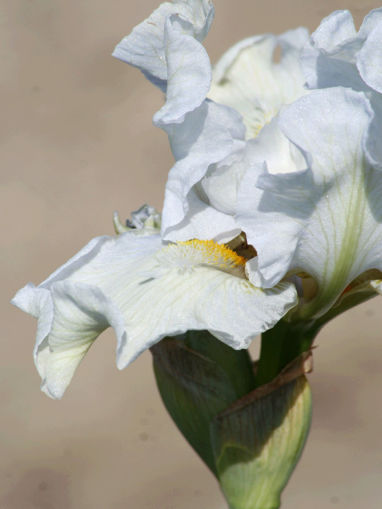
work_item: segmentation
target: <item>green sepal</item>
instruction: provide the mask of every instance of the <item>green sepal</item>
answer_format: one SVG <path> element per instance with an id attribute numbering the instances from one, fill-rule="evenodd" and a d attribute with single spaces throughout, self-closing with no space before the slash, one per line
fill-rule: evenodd
<path id="1" fill-rule="evenodd" d="M 190 444 L 216 476 L 216 469 L 210 437 L 210 424 L 213 418 L 239 398 L 251 391 L 255 386 L 253 369 L 247 350 L 236 351 L 227 346 L 207 332 L 190 331 L 182 336 L 164 339 L 152 348 L 154 370 L 158 387 L 163 401 L 169 413 L 179 429 Z"/>
<path id="2" fill-rule="evenodd" d="M 312 403 L 309 385 L 303 373 L 309 371 L 306 364 L 310 357 L 306 354 L 292 363 L 272 382 L 253 391 L 216 417 L 211 426 L 211 436 L 219 482 L 231 509 L 279 509 L 281 494 L 300 457 L 310 428 Z"/>

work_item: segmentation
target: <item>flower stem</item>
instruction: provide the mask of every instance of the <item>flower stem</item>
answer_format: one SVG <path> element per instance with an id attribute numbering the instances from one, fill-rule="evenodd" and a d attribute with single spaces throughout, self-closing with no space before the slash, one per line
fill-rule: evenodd
<path id="1" fill-rule="evenodd" d="M 302 322 L 294 322 L 280 321 L 274 328 L 269 330 L 262 334 L 260 357 L 257 365 L 256 380 L 256 386 L 260 386 L 268 383 L 274 379 L 281 371 L 286 366 L 293 360 L 303 353 L 310 349 L 315 337 L 319 331 L 322 325 L 316 321 Z"/>

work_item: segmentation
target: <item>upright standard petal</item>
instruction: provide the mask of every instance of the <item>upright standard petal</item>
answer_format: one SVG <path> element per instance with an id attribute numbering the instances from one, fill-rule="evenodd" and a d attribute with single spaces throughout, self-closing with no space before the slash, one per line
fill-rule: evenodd
<path id="1" fill-rule="evenodd" d="M 267 287 L 290 271 L 303 271 L 315 278 L 319 287 L 317 296 L 306 306 L 304 312 L 307 317 L 325 312 L 356 277 L 370 269 L 382 269 L 382 207 L 378 197 L 382 188 L 382 174 L 371 166 L 367 160 L 364 149 L 373 115 L 369 102 L 363 94 L 339 88 L 315 91 L 286 108 L 280 115 L 280 126 L 285 135 L 304 153 L 308 166 L 307 170 L 290 174 L 270 174 L 266 172 L 256 180 L 256 186 L 262 191 L 262 198 L 253 211 L 249 210 L 251 189 L 242 188 L 243 203 L 248 210 L 242 214 L 243 222 L 242 226 L 258 251 L 258 267 L 254 267 L 253 277 L 257 276 Z M 264 256 L 271 251 L 269 246 L 283 253 L 284 266 L 281 271 L 280 260 L 275 256 Z M 267 235 L 264 230 L 258 235 L 255 227 L 263 221 L 267 226 Z M 251 222 L 251 216 L 256 217 L 256 221 Z"/>
<path id="2" fill-rule="evenodd" d="M 187 114 L 183 123 L 179 125 L 170 125 L 166 127 L 174 155 L 177 161 L 169 173 L 166 188 L 162 219 L 162 233 L 165 240 L 186 240 L 201 235 L 201 239 L 212 238 L 218 233 L 215 229 L 208 230 L 203 227 L 204 222 L 194 221 L 192 226 L 189 220 L 204 213 L 210 204 L 203 200 L 198 189 L 193 189 L 196 184 L 203 179 L 209 167 L 222 162 L 228 157 L 243 149 L 244 145 L 245 129 L 239 114 L 232 109 L 225 106 L 216 104 L 211 101 L 206 101 L 194 111 Z M 221 232 L 231 231 L 235 222 L 230 218 L 220 215 L 221 227 Z M 196 231 L 197 224 L 200 224 L 200 232 Z M 214 213 L 209 209 L 206 213 Z"/>
<path id="3" fill-rule="evenodd" d="M 368 36 L 363 46 L 357 55 L 357 67 L 361 76 L 370 88 L 382 94 L 382 8 L 380 11 L 380 20 Z"/>
<path id="4" fill-rule="evenodd" d="M 274 120 L 265 127 L 256 139 L 248 141 L 238 150 L 224 159 L 219 163 L 210 165 L 203 178 L 195 185 L 184 199 L 189 209 L 182 222 L 175 227 L 173 233 L 179 240 L 192 238 L 207 239 L 212 238 L 219 242 L 228 242 L 239 234 L 242 228 L 235 217 L 238 209 L 238 192 L 245 173 L 255 175 L 257 169 L 262 173 L 263 163 L 266 159 L 270 171 L 285 172 L 297 171 L 306 167 L 305 159 L 301 154 L 278 129 Z"/>
<path id="5" fill-rule="evenodd" d="M 358 32 L 354 29 L 354 24 L 350 11 L 336 11 L 322 21 L 317 30 L 313 33 L 310 41 L 303 50 L 301 61 L 309 88 L 325 88 L 337 86 L 342 86 L 365 92 L 370 100 L 375 115 L 367 142 L 367 156 L 374 167 L 381 167 L 381 157 L 382 151 L 379 140 L 382 127 L 382 31 L 382 8 L 371 10 L 365 18 Z"/>
<path id="6" fill-rule="evenodd" d="M 177 15 L 189 23 L 186 33 L 201 41 L 207 34 L 213 19 L 214 11 L 211 0 L 175 0 L 171 2 L 164 2 L 144 21 L 135 27 L 129 35 L 123 38 L 114 50 L 113 56 L 129 64 L 139 68 L 148 78 L 156 84 L 163 84 L 168 80 L 168 73 L 166 53 L 165 25 L 170 16 Z"/>
<path id="7" fill-rule="evenodd" d="M 298 242 L 302 218 L 309 216 L 313 203 L 310 186 L 312 180 L 311 173 L 307 168 L 307 162 L 303 153 L 293 145 L 280 130 L 277 118 L 264 128 L 256 139 L 249 142 L 248 158 L 252 163 L 244 174 L 239 186 L 236 216 L 236 222 L 246 233 L 249 244 L 255 246 L 258 256 L 247 263 L 249 278 L 256 286 L 271 287 L 283 278 L 293 258 L 293 254 Z M 293 206 L 295 221 L 291 221 L 289 216 L 285 214 L 282 205 L 285 199 L 288 203 L 288 208 Z M 277 227 L 277 234 L 274 239 L 270 240 L 270 233 Z"/>
<path id="8" fill-rule="evenodd" d="M 380 60 L 380 34 L 382 19 L 382 7 L 371 11 L 365 18 L 357 34 L 350 11 L 335 11 L 327 17 L 323 19 L 320 25 L 312 35 L 310 42 L 306 46 L 302 54 L 302 65 L 308 88 L 324 88 L 336 86 L 345 86 L 361 91 L 379 90 L 380 86 L 378 79 L 378 67 L 380 72 L 381 67 Z"/>
<path id="9" fill-rule="evenodd" d="M 213 77 L 213 83 L 208 96 L 215 101 L 232 107 L 242 115 L 247 131 L 247 138 L 254 138 L 262 128 L 266 124 L 275 116 L 283 105 L 291 102 L 304 94 L 304 80 L 299 60 L 300 53 L 308 38 L 308 31 L 304 28 L 299 28 L 277 36 L 269 34 L 252 37 L 240 42 L 227 51 L 214 68 Z M 275 51 L 278 46 L 281 51 L 281 57 L 278 62 L 275 57 Z"/>
<path id="10" fill-rule="evenodd" d="M 214 83 L 209 95 L 216 103 L 207 102 L 186 117 L 182 125 L 165 125 L 175 157 L 179 160 L 169 174 L 163 216 L 163 234 L 167 240 L 184 240 L 192 238 L 210 239 L 227 242 L 241 232 L 235 220 L 237 185 L 246 167 L 253 164 L 249 159 L 244 138 L 252 138 L 275 115 L 284 103 L 289 102 L 304 93 L 302 76 L 298 59 L 299 53 L 308 36 L 306 29 L 300 28 L 277 37 L 270 35 L 253 37 L 239 43 L 225 54 L 214 69 Z M 282 48 L 281 62 L 273 62 L 273 54 L 278 44 Z M 240 115 L 246 125 L 246 133 L 241 125 Z M 276 153 L 273 145 L 271 152 Z M 185 104 L 187 99 L 183 96 Z M 220 102 L 230 107 L 225 107 Z"/>
<path id="11" fill-rule="evenodd" d="M 138 26 L 116 46 L 113 56 L 139 68 L 149 80 L 162 89 L 166 94 L 166 100 L 165 104 L 154 117 L 154 123 L 162 128 L 168 124 L 183 122 L 185 113 L 192 111 L 200 105 L 205 98 L 210 86 L 211 78 L 211 67 L 208 56 L 204 48 L 200 43 L 207 34 L 213 18 L 214 10 L 210 0 L 176 0 L 172 2 L 164 2 L 151 16 Z"/>
<path id="12" fill-rule="evenodd" d="M 190 330 L 209 330 L 219 338 L 234 348 L 246 348 L 255 336 L 273 326 L 296 302 L 296 292 L 293 285 L 285 282 L 267 292 L 255 287 L 245 277 L 245 259 L 227 248 L 212 241 L 194 241 L 163 246 L 159 235 L 139 235 L 132 231 L 114 237 L 102 237 L 95 239 L 38 287 L 28 285 L 16 294 L 12 303 L 39 319 L 35 351 L 36 365 L 42 379 L 42 389 L 51 397 L 60 398 L 70 382 L 76 368 L 98 335 L 110 325 L 114 328 L 117 339 L 117 366 L 122 369 L 145 350 L 166 336 L 180 334 Z"/>
<path id="13" fill-rule="evenodd" d="M 204 100 L 209 90 L 212 77 L 211 65 L 206 50 L 194 36 L 189 34 L 192 25 L 178 16 L 174 15 L 167 19 L 165 27 L 165 53 L 167 65 L 167 79 L 166 100 L 165 104 L 153 117 L 154 124 L 160 127 L 164 127 L 168 124 L 178 124 L 184 121 L 185 115 L 199 106 Z"/>

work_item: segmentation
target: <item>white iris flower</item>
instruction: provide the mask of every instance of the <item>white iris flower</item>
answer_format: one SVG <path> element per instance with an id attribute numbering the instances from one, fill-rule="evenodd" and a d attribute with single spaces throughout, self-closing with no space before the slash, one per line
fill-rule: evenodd
<path id="1" fill-rule="evenodd" d="M 301 316 L 310 317 L 324 313 L 344 291 L 355 291 L 369 280 L 374 288 L 380 289 L 380 282 L 371 278 L 379 277 L 382 269 L 382 209 L 380 203 L 380 194 L 382 190 L 382 151 L 380 142 L 382 126 L 382 9 L 374 9 L 366 17 L 357 33 L 349 11 L 336 11 L 324 19 L 302 50 L 301 65 L 310 93 L 282 111 L 277 122 L 280 131 L 305 159 L 305 164 L 290 160 L 287 172 L 275 159 L 271 151 L 281 134 L 270 130 L 257 145 L 260 149 L 252 147 L 252 162 L 263 160 L 263 169 L 257 165 L 242 178 L 237 208 L 237 220 L 259 252 L 258 260 L 252 262 L 252 281 L 265 287 L 273 286 L 286 272 L 301 271 L 313 277 L 318 285 L 318 293 L 311 303 L 301 310 Z M 275 252 L 270 236 L 280 239 L 279 249 Z"/>
<path id="2" fill-rule="evenodd" d="M 158 228 L 154 231 L 158 216 L 146 208 L 133 215 L 132 229 L 115 237 L 97 237 L 37 287 L 30 284 L 19 291 L 13 299 L 14 304 L 39 319 L 34 353 L 36 366 L 42 379 L 42 390 L 54 398 L 61 398 L 78 365 L 96 338 L 109 326 L 113 327 L 117 338 L 117 366 L 122 370 L 142 352 L 166 336 L 180 334 L 190 330 L 210 330 L 215 336 L 236 349 L 247 348 L 256 335 L 272 327 L 296 303 L 296 291 L 291 283 L 282 283 L 273 289 L 265 290 L 254 287 L 248 280 L 245 273 L 245 259 L 227 247 L 211 241 L 192 241 L 163 245 Z"/>
<path id="3" fill-rule="evenodd" d="M 309 88 L 326 88 L 340 85 L 363 91 L 373 90 L 382 93 L 382 76 L 380 70 L 382 55 L 382 8 L 371 10 L 365 18 L 358 32 L 356 31 L 351 13 L 346 10 L 335 11 L 323 20 L 305 47 L 302 55 L 303 71 Z"/>
<path id="4" fill-rule="evenodd" d="M 228 241 L 243 230 L 258 254 L 247 263 L 249 278 L 255 285 L 270 288 L 293 273 L 312 278 L 318 288 L 313 300 L 300 311 L 300 316 L 310 318 L 324 314 L 355 281 L 363 281 L 370 275 L 378 275 L 382 268 L 381 206 L 380 202 L 382 151 L 379 141 L 382 128 L 382 58 L 382 9 L 369 13 L 357 34 L 349 12 L 337 11 L 325 20 L 311 38 L 303 27 L 278 36 L 266 35 L 246 39 L 229 50 L 212 71 L 198 37 L 192 39 L 198 50 L 175 63 L 169 44 L 162 64 L 168 66 L 166 104 L 154 117 L 154 121 L 168 132 L 176 163 L 170 173 L 166 190 L 162 229 L 164 239 L 173 240 L 196 238 Z M 131 63 L 135 63 L 129 49 L 130 36 L 117 45 L 116 54 Z M 186 83 L 198 96 L 197 102 L 180 101 Z M 196 6 L 203 4 L 207 13 L 208 2 L 191 1 L 171 3 L 174 9 L 186 3 L 200 13 Z M 142 24 L 139 29 L 145 32 L 147 41 L 153 36 L 150 26 Z M 170 21 L 166 18 L 163 40 L 168 41 Z M 200 24 L 200 17 L 189 18 L 186 23 Z M 162 115 L 165 110 L 172 110 L 172 119 Z M 303 86 L 307 78 L 309 88 L 326 88 L 322 90 L 310 90 Z M 281 58 L 274 53 L 277 45 L 281 48 Z M 211 79 L 211 87 L 206 95 L 206 85 Z M 147 61 L 139 64 L 144 72 Z M 180 103 L 188 108 L 178 110 Z"/>
<path id="5" fill-rule="evenodd" d="M 381 68 L 382 56 L 382 8 L 371 10 L 365 18 L 358 32 L 356 31 L 350 11 L 336 11 L 323 20 L 318 28 L 312 35 L 311 39 L 304 49 L 301 57 L 302 67 L 307 86 L 312 89 L 341 86 L 364 92 L 370 101 L 375 114 L 367 141 L 368 156 L 374 166 L 382 169 L 382 147 L 380 142 L 382 129 L 382 72 Z"/>
<path id="6" fill-rule="evenodd" d="M 246 39 L 227 51 L 213 71 L 206 51 L 201 42 L 209 30 L 213 14 L 213 6 L 209 0 L 177 0 L 163 4 L 145 21 L 139 25 L 117 45 L 113 55 L 137 67 L 166 93 L 166 103 L 154 116 L 154 123 L 167 131 L 176 163 L 169 174 L 162 220 L 162 232 L 166 240 L 214 239 L 224 243 L 242 231 L 234 217 L 236 202 L 236 181 L 241 178 L 243 167 L 242 160 L 247 138 L 252 138 L 273 118 L 284 104 L 289 103 L 304 94 L 304 79 L 299 61 L 300 51 L 308 39 L 308 31 L 302 27 L 279 36 L 268 34 Z M 280 60 L 275 62 L 274 56 L 278 46 L 282 52 Z"/>
<path id="7" fill-rule="evenodd" d="M 38 319 L 35 359 L 45 393 L 55 398 L 61 397 L 79 363 L 97 336 L 110 325 L 117 336 L 117 365 L 121 369 L 165 336 L 206 329 L 233 348 L 247 348 L 252 338 L 275 325 L 297 302 L 296 287 L 290 282 L 296 274 L 313 279 L 318 289 L 309 301 L 305 294 L 298 312 L 303 319 L 322 315 L 345 291 L 382 270 L 381 150 L 376 134 L 381 122 L 381 32 L 380 11 L 372 11 L 358 34 L 348 28 L 348 14 L 335 14 L 310 38 L 303 27 L 278 36 L 264 35 L 246 39 L 227 52 L 212 71 L 207 53 L 201 43 L 211 25 L 213 10 L 210 0 L 177 0 L 164 3 L 117 46 L 113 55 L 137 67 L 167 95 L 164 106 L 154 115 L 154 123 L 167 131 L 176 162 L 168 177 L 161 229 L 158 213 L 147 207 L 138 211 L 125 229 L 115 217 L 117 237 L 98 237 L 37 287 L 30 284 L 18 292 L 12 302 Z M 348 74 L 338 84 L 331 74 L 339 61 Z M 242 251 L 236 241 L 239 235 L 253 247 Z M 304 86 L 304 72 L 311 88 L 329 88 L 308 91 Z M 280 60 L 275 55 L 276 46 L 282 47 Z M 354 74 L 364 85 L 354 86 Z"/>

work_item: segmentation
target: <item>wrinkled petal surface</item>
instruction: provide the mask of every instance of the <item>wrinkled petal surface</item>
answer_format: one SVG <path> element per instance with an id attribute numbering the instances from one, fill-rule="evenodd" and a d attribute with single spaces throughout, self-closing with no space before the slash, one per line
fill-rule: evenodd
<path id="1" fill-rule="evenodd" d="M 357 67 L 361 76 L 367 85 L 379 93 L 382 93 L 382 9 L 381 12 L 381 20 L 368 36 L 362 48 L 357 55 Z"/>
<path id="2" fill-rule="evenodd" d="M 245 129 L 239 114 L 232 109 L 206 100 L 201 106 L 194 111 L 187 114 L 183 123 L 175 126 L 168 126 L 167 130 L 174 155 L 177 161 L 169 173 L 165 194 L 165 198 L 162 216 L 162 233 L 165 240 L 186 240 L 194 237 L 195 235 L 190 236 L 189 223 L 190 217 L 195 217 L 204 207 L 195 191 L 191 192 L 192 188 L 205 176 L 210 166 L 219 163 L 232 154 L 242 149 L 244 144 Z M 216 230 L 209 233 L 205 232 L 204 238 L 214 238 Z M 228 230 L 232 229 L 232 218 L 228 224 L 222 227 Z M 187 200 L 190 192 L 190 200 Z"/>
<path id="3" fill-rule="evenodd" d="M 303 153 L 308 167 L 300 172 L 272 174 L 267 170 L 257 177 L 249 173 L 241 188 L 242 208 L 239 222 L 258 252 L 258 259 L 252 262 L 251 279 L 257 284 L 271 286 L 291 270 L 305 271 L 315 278 L 319 285 L 318 295 L 306 309 L 307 314 L 321 313 L 330 306 L 352 280 L 368 269 L 380 269 L 382 265 L 381 249 L 382 243 L 382 209 L 379 197 L 382 189 L 382 175 L 380 171 L 372 168 L 365 156 L 365 146 L 373 116 L 369 102 L 363 94 L 339 88 L 315 91 L 292 104 L 281 113 L 279 123 L 282 131 Z M 261 191 L 261 198 L 252 201 L 254 185 Z"/>
<path id="4" fill-rule="evenodd" d="M 256 335 L 273 326 L 296 302 L 295 286 L 284 282 L 273 289 L 264 291 L 253 286 L 245 277 L 245 260 L 223 246 L 210 241 L 194 241 L 163 246 L 159 235 L 144 236 L 129 232 L 116 237 L 102 237 L 95 239 L 39 286 L 28 285 L 16 294 L 12 303 L 39 319 L 34 360 L 42 379 L 42 389 L 51 397 L 60 398 L 69 384 L 75 370 L 96 337 L 108 326 L 114 327 L 117 339 L 117 366 L 123 368 L 149 347 L 167 335 L 175 335 L 191 330 L 207 329 L 233 348 L 246 348 Z"/>
<path id="5" fill-rule="evenodd" d="M 355 90 L 366 91 L 373 89 L 379 91 L 381 85 L 379 76 L 382 68 L 380 57 L 380 35 L 382 19 L 382 8 L 373 10 L 366 16 L 358 33 L 356 31 L 351 13 L 346 10 L 335 11 L 323 20 L 317 30 L 313 33 L 310 41 L 305 47 L 302 54 L 302 65 L 308 88 L 324 88 L 336 86 L 342 86 L 349 87 Z"/>
<path id="6" fill-rule="evenodd" d="M 292 242 L 297 243 L 296 237 L 300 227 L 298 223 L 291 222 L 289 217 L 285 215 L 281 207 L 277 213 L 278 202 L 291 200 L 291 196 L 287 195 L 287 191 L 297 184 L 297 190 L 293 192 L 294 207 L 298 210 L 310 196 L 310 189 L 304 189 L 304 185 L 309 177 L 307 170 L 307 162 L 301 151 L 296 148 L 280 130 L 277 117 L 269 125 L 265 126 L 257 138 L 249 142 L 247 150 L 249 163 L 238 187 L 238 197 L 236 211 L 236 222 L 246 233 L 249 244 L 255 246 L 258 252 L 258 257 L 247 262 L 249 278 L 259 286 L 271 286 L 282 279 L 285 274 L 285 268 L 291 263 L 293 250 Z M 270 242 L 269 234 L 278 225 L 277 237 Z M 277 187 L 272 194 L 265 191 L 274 182 Z M 272 210 L 273 214 L 267 214 L 267 210 Z M 261 274 L 258 270 L 259 262 L 261 267 Z M 302 210 L 301 215 L 307 212 Z"/>
<path id="7" fill-rule="evenodd" d="M 167 80 L 166 103 L 153 117 L 154 124 L 160 127 L 164 127 L 168 124 L 177 124 L 184 121 L 185 115 L 199 106 L 204 100 L 209 90 L 212 77 L 211 65 L 206 50 L 192 35 L 187 35 L 191 30 L 190 23 L 183 20 L 178 16 L 172 16 L 166 21 L 165 36 L 166 43 L 165 50 L 167 65 Z"/>
<path id="8" fill-rule="evenodd" d="M 139 68 L 148 78 L 156 84 L 162 84 L 168 80 L 168 71 L 166 55 L 166 47 L 165 26 L 168 19 L 173 15 L 179 16 L 183 20 L 190 24 L 187 28 L 186 35 L 192 35 L 198 40 L 203 40 L 207 34 L 212 22 L 214 11 L 210 0 L 176 0 L 172 2 L 164 2 L 144 21 L 135 27 L 132 32 L 121 40 L 114 50 L 113 56 L 129 64 Z"/>
<path id="9" fill-rule="evenodd" d="M 283 104 L 287 104 L 304 94 L 304 80 L 300 66 L 299 59 L 300 52 L 308 39 L 308 31 L 302 27 L 277 36 L 270 34 L 252 37 L 240 42 L 227 51 L 215 67 L 213 75 L 213 83 L 208 96 L 215 101 L 232 107 L 242 115 L 247 131 L 247 138 L 252 138 L 256 136 L 265 124 L 269 122 L 278 112 Z M 280 61 L 275 61 L 275 51 L 278 46 L 282 52 Z"/>
<path id="10" fill-rule="evenodd" d="M 139 68 L 153 83 L 161 88 L 166 94 L 166 104 L 154 115 L 154 123 L 161 127 L 182 122 L 186 113 L 192 111 L 199 106 L 205 98 L 210 86 L 212 74 L 208 55 L 200 42 L 207 34 L 213 18 L 214 12 L 212 4 L 209 0 L 176 0 L 172 2 L 166 2 L 153 12 L 151 16 L 138 26 L 116 46 L 113 56 Z"/>

